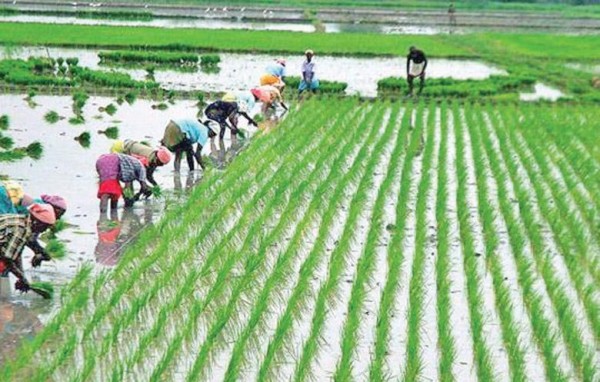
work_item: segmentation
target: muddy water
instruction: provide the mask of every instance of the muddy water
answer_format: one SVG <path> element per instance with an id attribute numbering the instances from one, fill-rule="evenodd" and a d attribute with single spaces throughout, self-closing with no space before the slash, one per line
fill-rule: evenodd
<path id="1" fill-rule="evenodd" d="M 116 264 L 128 244 L 135 240 L 141 230 L 159 219 L 165 207 L 165 200 L 174 201 L 183 200 L 188 189 L 201 179 L 202 171 L 188 172 L 186 163 L 182 164 L 182 175 L 175 174 L 171 164 L 156 171 L 155 178 L 164 190 L 165 199 L 138 202 L 134 208 L 126 211 L 120 208 L 116 214 L 101 216 L 98 209 L 95 161 L 99 155 L 108 152 L 112 141 L 96 131 L 112 126 L 119 126 L 121 138 L 129 138 L 158 144 L 165 126 L 171 118 L 195 117 L 198 109 L 193 101 L 180 101 L 163 111 L 153 109 L 150 101 L 139 100 L 132 105 L 122 104 L 113 117 L 99 112 L 97 108 L 116 101 L 105 97 L 90 97 L 84 109 L 86 124 L 77 126 L 71 125 L 66 121 L 73 116 L 70 97 L 47 96 L 37 96 L 33 99 L 40 105 L 31 109 L 20 95 L 0 95 L 0 114 L 8 114 L 11 122 L 9 132 L 18 147 L 38 139 L 44 146 L 44 156 L 38 161 L 27 159 L 14 163 L 0 163 L 0 173 L 21 182 L 27 194 L 35 196 L 45 193 L 61 195 L 67 199 L 69 208 L 64 218 L 71 226 L 58 235 L 67 244 L 69 255 L 65 260 L 44 263 L 41 268 L 31 269 L 30 264 L 31 253 L 27 248 L 24 253 L 24 265 L 29 279 L 36 281 L 49 281 L 59 286 L 71 279 L 82 264 L 92 264 L 96 270 L 110 268 Z M 12 291 L 13 277 L 10 281 L 0 279 L 0 341 L 7 350 L 1 352 L 4 356 L 16 347 L 20 339 L 28 337 L 39 330 L 58 307 L 59 300 L 45 301 L 33 294 L 21 295 Z M 205 147 L 203 154 L 211 156 L 218 168 L 223 166 L 222 160 L 231 159 L 230 144 L 227 133 L 225 143 L 212 152 L 210 147 Z M 83 148 L 73 139 L 84 131 L 89 131 L 92 135 L 90 148 Z M 42 116 L 50 110 L 58 112 L 64 119 L 53 125 L 48 124 Z M 248 129 L 242 122 L 243 128 Z"/>
<path id="2" fill-rule="evenodd" d="M 247 54 L 221 54 L 220 73 L 211 74 L 200 71 L 189 73 L 156 69 L 155 78 L 165 88 L 177 90 L 201 90 L 215 92 L 248 89 L 257 85 L 265 67 L 273 60 L 274 56 Z M 368 58 L 317 56 L 315 60 L 318 79 L 344 82 L 348 83 L 347 94 L 358 94 L 368 97 L 375 97 L 377 93 L 377 82 L 384 77 L 405 75 L 405 58 Z M 436 78 L 447 77 L 457 79 L 484 79 L 492 75 L 505 75 L 506 71 L 479 61 L 465 60 L 431 59 L 427 69 L 427 77 Z M 147 71 L 118 68 L 110 69 L 99 65 L 98 50 L 57 48 L 27 47 L 9 52 L 5 50 L 0 57 L 26 58 L 30 56 L 78 57 L 80 65 L 95 69 L 112 70 L 129 73 L 133 78 L 143 80 Z M 304 58 L 301 54 L 296 56 L 283 55 L 287 60 L 288 75 L 300 77 L 300 69 Z"/>

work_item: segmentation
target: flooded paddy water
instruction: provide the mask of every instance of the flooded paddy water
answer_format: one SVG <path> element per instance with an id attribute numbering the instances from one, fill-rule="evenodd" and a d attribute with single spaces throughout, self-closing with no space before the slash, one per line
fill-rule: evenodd
<path id="1" fill-rule="evenodd" d="M 133 209 L 123 210 L 121 201 L 117 214 L 100 214 L 96 197 L 97 181 L 95 162 L 98 156 L 108 152 L 113 141 L 96 132 L 112 126 L 119 126 L 120 138 L 144 141 L 157 145 L 170 118 L 195 118 L 198 109 L 194 101 L 180 101 L 163 111 L 152 108 L 153 102 L 139 99 L 132 106 L 124 102 L 112 117 L 97 110 L 111 103 L 116 104 L 115 100 L 107 97 L 90 97 L 83 111 L 86 120 L 85 125 L 70 125 L 67 120 L 73 115 L 71 96 L 37 96 L 33 99 L 38 106 L 32 109 L 22 95 L 0 95 L 0 114 L 7 114 L 10 119 L 9 135 L 15 140 L 16 146 L 25 145 L 37 139 L 45 147 L 40 161 L 28 158 L 12 163 L 0 162 L 0 175 L 21 182 L 26 193 L 35 197 L 45 193 L 62 195 L 67 201 L 69 208 L 64 218 L 69 226 L 58 236 L 67 245 L 68 255 L 64 260 L 45 262 L 40 268 L 32 269 L 30 263 L 32 253 L 26 249 L 24 253 L 24 266 L 29 279 L 35 281 L 48 281 L 59 287 L 69 281 L 83 264 L 92 264 L 97 271 L 115 266 L 126 248 L 135 240 L 141 230 L 159 220 L 166 208 L 185 199 L 186 192 L 203 177 L 201 169 L 189 173 L 185 160 L 180 174 L 174 173 L 172 163 L 156 171 L 155 178 L 163 190 L 164 198 L 137 202 Z M 60 305 L 60 299 L 42 300 L 34 293 L 22 294 L 12 291 L 14 280 L 11 276 L 10 280 L 0 278 L 0 340 L 4 349 L 0 356 L 0 363 L 16 349 L 21 339 L 31 337 L 43 327 Z M 217 167 L 223 167 L 224 156 L 232 158 L 228 133 L 223 146 L 212 148 L 208 145 L 203 151 Z M 85 131 L 92 133 L 91 145 L 84 149 L 74 138 Z M 46 123 L 43 116 L 50 111 L 55 111 L 63 118 L 55 124 Z M 248 129 L 247 125 L 241 123 L 244 129 Z"/>
<path id="2" fill-rule="evenodd" d="M 265 68 L 277 55 L 237 54 L 225 53 L 220 55 L 219 73 L 206 73 L 200 70 L 191 73 L 156 68 L 154 78 L 165 88 L 171 90 L 221 92 L 231 90 L 249 89 L 256 86 Z M 393 76 L 401 77 L 405 75 L 405 57 L 387 58 L 368 58 L 319 56 L 318 51 L 315 60 L 317 77 L 321 80 L 346 82 L 348 86 L 346 93 L 350 95 L 360 95 L 374 98 L 377 94 L 377 83 L 380 79 Z M 101 50 L 60 48 L 25 47 L 20 49 L 1 52 L 0 58 L 12 57 L 25 59 L 30 56 L 69 57 L 79 57 L 79 65 L 93 69 L 113 70 L 130 74 L 134 79 L 143 80 L 147 73 L 144 69 L 127 69 L 100 65 L 98 54 Z M 507 75 L 506 71 L 483 62 L 472 60 L 456 60 L 431 58 L 427 70 L 428 78 L 479 79 L 485 79 L 492 75 Z M 304 58 L 300 52 L 297 56 L 282 55 L 287 61 L 287 75 L 300 76 L 300 70 Z"/>

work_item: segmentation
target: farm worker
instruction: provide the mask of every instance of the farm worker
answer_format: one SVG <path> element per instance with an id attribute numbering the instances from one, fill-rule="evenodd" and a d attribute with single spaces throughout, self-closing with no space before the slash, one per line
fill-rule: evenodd
<path id="1" fill-rule="evenodd" d="M 284 79 L 286 75 L 286 60 L 282 58 L 276 60 L 267 66 L 265 70 L 265 74 L 261 76 L 260 81 L 260 86 L 269 85 L 276 87 L 281 91 L 283 91 L 285 84 Z"/>
<path id="2" fill-rule="evenodd" d="M 274 106 L 275 102 L 279 102 L 286 111 L 289 108 L 284 104 L 282 96 L 279 90 L 272 86 L 266 85 L 250 90 L 256 99 L 262 102 L 262 106 L 261 111 L 266 116 L 267 112 L 270 108 Z"/>
<path id="3" fill-rule="evenodd" d="M 420 87 L 418 93 L 420 95 L 424 87 L 425 77 L 425 72 L 428 62 L 424 52 L 420 50 L 413 46 L 409 47 L 409 53 L 407 57 L 406 67 L 407 75 L 407 80 L 409 88 L 408 93 L 409 97 L 413 95 L 414 80 L 416 77 L 420 78 Z"/>
<path id="4" fill-rule="evenodd" d="M 169 163 L 171 159 L 171 155 L 167 148 L 161 146 L 157 150 L 147 144 L 128 139 L 124 141 L 116 141 L 111 148 L 111 152 L 121 153 L 135 157 L 146 167 L 146 175 L 148 182 L 155 186 L 158 185 L 153 176 L 153 174 L 157 167 L 163 166 Z"/>
<path id="5" fill-rule="evenodd" d="M 16 289 L 26 293 L 29 289 L 29 284 L 25 276 L 22 265 L 22 253 L 25 246 L 33 234 L 42 232 L 55 223 L 56 219 L 52 206 L 45 204 L 39 204 L 35 203 L 28 207 L 29 215 L 17 214 L 10 214 L 0 215 L 0 273 L 12 272 L 18 279 L 15 285 Z"/>
<path id="6" fill-rule="evenodd" d="M 52 207 L 57 221 L 64 215 L 67 209 L 67 204 L 65 199 L 57 195 L 44 195 L 39 198 L 33 198 L 27 195 L 24 196 L 21 202 L 21 206 L 27 209 L 34 204 L 46 204 Z M 34 252 L 34 256 L 32 259 L 32 266 L 36 267 L 41 265 L 42 261 L 48 261 L 52 259 L 46 252 L 44 248 L 39 244 L 38 239 L 40 233 L 34 233 L 26 245 L 29 248 Z"/>
<path id="7" fill-rule="evenodd" d="M 229 92 L 224 95 L 221 100 L 227 102 L 234 102 L 238 103 L 239 109 L 244 112 L 251 113 L 255 106 L 258 99 L 253 95 L 251 91 L 246 91 Z"/>
<path id="8" fill-rule="evenodd" d="M 130 207 L 143 193 L 147 198 L 151 193 L 146 182 L 146 172 L 144 167 L 140 161 L 134 157 L 122 154 L 102 154 L 96 162 L 96 169 L 100 179 L 99 188 L 96 196 L 100 199 L 100 209 L 101 213 L 107 212 L 108 201 L 111 200 L 111 209 L 117 209 L 119 197 L 124 196 L 125 206 Z M 139 181 L 141 189 L 137 195 L 133 196 L 133 181 Z M 121 186 L 120 182 L 125 183 L 125 193 Z"/>
<path id="9" fill-rule="evenodd" d="M 203 170 L 205 167 L 201 155 L 202 148 L 205 146 L 209 138 L 213 139 L 216 135 L 216 131 L 210 126 L 201 123 L 201 121 L 192 119 L 181 119 L 179 120 L 171 120 L 166 127 L 161 144 L 168 148 L 170 151 L 175 153 L 174 167 L 176 172 L 180 172 L 180 166 L 183 153 L 186 153 L 186 158 L 190 171 L 194 171 L 194 157 Z M 198 144 L 194 153 L 193 144 Z"/>
<path id="10" fill-rule="evenodd" d="M 12 181 L 4 181 L 0 183 L 0 214 L 10 214 L 19 213 L 18 209 L 25 194 L 22 187 L 19 183 Z"/>
<path id="11" fill-rule="evenodd" d="M 457 22 L 456 17 L 456 9 L 454 5 L 454 3 L 450 3 L 448 10 L 449 22 L 450 25 L 452 26 L 456 26 Z"/>
<path id="12" fill-rule="evenodd" d="M 315 64 L 313 60 L 314 55 L 313 51 L 309 49 L 305 51 L 306 60 L 303 62 L 301 70 L 302 72 L 302 77 L 301 81 L 299 85 L 299 94 L 308 89 L 312 92 L 315 93 L 319 87 L 319 82 L 315 75 Z"/>
<path id="13" fill-rule="evenodd" d="M 225 131 L 228 127 L 231 131 L 233 143 L 237 140 L 236 136 L 238 132 L 238 114 L 243 116 L 252 125 L 257 126 L 257 124 L 248 114 L 246 109 L 242 110 L 237 102 L 228 102 L 219 100 L 208 105 L 204 111 L 205 116 L 210 120 L 217 122 L 220 126 L 219 138 L 223 141 Z M 226 123 L 229 121 L 230 124 Z"/>

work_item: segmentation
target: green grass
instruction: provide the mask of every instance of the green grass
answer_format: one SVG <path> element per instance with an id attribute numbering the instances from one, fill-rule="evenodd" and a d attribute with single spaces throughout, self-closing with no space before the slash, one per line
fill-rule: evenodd
<path id="1" fill-rule="evenodd" d="M 595 347 L 598 336 L 596 227 L 600 190 L 595 177 L 600 171 L 600 150 L 597 145 L 598 111 L 593 105 L 523 105 L 516 103 L 388 102 L 326 97 L 306 100 L 269 134 L 259 133 L 224 172 L 208 169 L 184 205 L 168 208 L 163 219 L 141 233 L 112 271 L 92 275 L 88 268 L 77 275 L 72 285 L 61 290 L 62 305 L 42 332 L 21 347 L 15 360 L 1 367 L 2 380 L 124 380 L 129 375 L 138 380 L 210 380 L 218 369 L 223 380 L 353 380 L 366 369 L 371 380 L 428 378 L 427 371 L 435 367 L 441 380 L 456 381 L 463 371 L 483 380 L 493 380 L 504 372 L 513 381 L 533 380 L 533 372 L 553 381 L 594 380 L 599 372 Z M 468 332 L 474 357 L 465 360 L 457 336 Z M 454 320 L 454 298 L 462 298 L 464 319 Z M 436 347 L 423 352 L 431 334 L 437 338 Z M 456 271 L 464 275 L 464 285 L 456 285 Z M 385 259 L 385 273 L 375 267 Z M 457 297 L 453 288 L 463 288 Z"/>

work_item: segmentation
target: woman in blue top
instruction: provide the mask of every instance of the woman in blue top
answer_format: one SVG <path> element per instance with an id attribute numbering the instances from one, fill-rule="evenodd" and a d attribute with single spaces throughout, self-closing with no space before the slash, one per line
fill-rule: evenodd
<path id="1" fill-rule="evenodd" d="M 206 144 L 209 138 L 214 138 L 217 134 L 213 127 L 208 124 L 204 125 L 199 120 L 189 119 L 180 119 L 178 120 L 171 120 L 165 129 L 165 133 L 160 143 L 166 147 L 175 154 L 174 166 L 176 172 L 180 172 L 180 165 L 183 153 L 186 152 L 186 158 L 190 171 L 194 171 L 194 157 L 203 170 L 205 167 L 202 161 L 201 154 L 202 149 Z M 193 144 L 198 144 L 194 153 Z"/>

